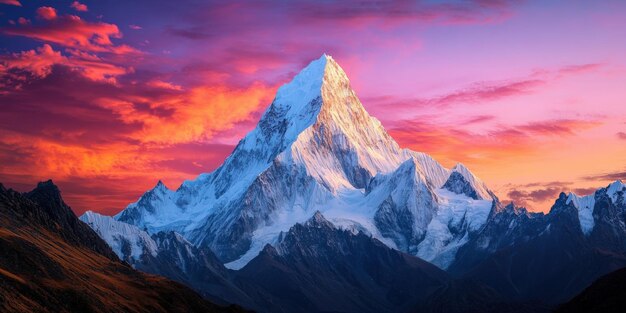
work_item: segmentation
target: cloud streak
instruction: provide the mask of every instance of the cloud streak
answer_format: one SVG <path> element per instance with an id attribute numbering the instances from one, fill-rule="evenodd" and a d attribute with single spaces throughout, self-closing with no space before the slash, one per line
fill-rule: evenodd
<path id="1" fill-rule="evenodd" d="M 616 171 L 614 172 L 606 173 L 594 175 L 591 175 L 583 177 L 584 180 L 603 181 L 614 181 L 619 180 L 626 181 L 626 171 Z"/>

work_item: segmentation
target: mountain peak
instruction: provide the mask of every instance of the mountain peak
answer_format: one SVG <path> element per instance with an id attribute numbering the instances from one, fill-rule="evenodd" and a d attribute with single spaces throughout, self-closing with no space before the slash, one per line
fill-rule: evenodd
<path id="1" fill-rule="evenodd" d="M 492 193 L 483 182 L 479 179 L 466 167 L 462 163 L 458 163 L 452 168 L 450 177 L 456 176 L 455 173 L 459 174 L 464 178 L 467 183 L 475 192 L 475 196 L 467 195 L 475 199 L 489 200 L 493 200 L 494 197 Z"/>
<path id="2" fill-rule="evenodd" d="M 462 174 L 456 171 L 452 171 L 448 179 L 445 183 L 442 188 L 453 192 L 457 194 L 463 194 L 473 199 L 478 200 L 479 198 L 476 191 L 472 186 Z"/>
<path id="3" fill-rule="evenodd" d="M 159 179 L 157 183 L 153 189 L 168 189 L 166 185 L 162 182 L 163 181 Z"/>
<path id="4" fill-rule="evenodd" d="M 25 194 L 28 198 L 38 203 L 43 207 L 53 211 L 63 212 L 63 215 L 67 213 L 64 211 L 71 212 L 65 203 L 62 198 L 60 189 L 54 184 L 52 180 L 46 180 L 48 181 L 39 182 L 36 187 L 31 191 Z"/>
<path id="5" fill-rule="evenodd" d="M 314 99 L 321 96 L 323 86 L 328 85 L 335 85 L 349 87 L 349 80 L 345 72 L 333 58 L 327 54 L 323 54 L 320 58 L 312 61 L 303 69 L 288 83 L 281 86 L 278 90 L 273 105 L 279 105 L 284 109 L 296 111 L 296 113 L 302 110 L 304 106 L 309 106 Z"/>
<path id="6" fill-rule="evenodd" d="M 38 191 L 39 192 L 48 192 L 54 194 L 58 194 L 60 197 L 60 192 L 59 188 L 54 184 L 54 182 L 50 179 L 46 181 L 39 182 L 36 187 L 32 192 Z"/>
<path id="7" fill-rule="evenodd" d="M 626 188 L 626 185 L 622 182 L 623 181 L 618 179 L 610 184 L 609 184 L 607 188 L 609 193 L 614 193 L 620 191 L 625 188 Z"/>
<path id="8" fill-rule="evenodd" d="M 120 221 L 134 224 L 153 233 L 164 230 L 177 230 L 194 244 L 211 247 L 231 268 L 245 264 L 266 244 L 297 223 L 304 228 L 308 226 L 305 219 L 318 209 L 340 226 L 371 228 L 370 234 L 376 232 L 375 227 L 387 227 L 389 236 L 399 234 L 398 240 L 419 240 L 421 235 L 415 229 L 424 232 L 436 211 L 438 198 L 434 191 L 444 184 L 451 172 L 425 154 L 400 148 L 396 141 L 387 133 L 381 123 L 367 112 L 351 87 L 347 75 L 332 57 L 325 54 L 311 62 L 289 82 L 279 88 L 274 99 L 255 128 L 244 137 L 221 166 L 212 173 L 201 174 L 196 180 L 184 182 L 176 191 L 150 190 L 116 217 Z M 467 179 L 482 199 L 491 199 L 483 183 L 469 175 L 471 179 Z M 333 225 L 317 213 L 312 221 L 316 229 Z M 375 183 L 371 180 L 376 176 L 384 183 L 372 194 Z M 362 224 L 361 216 L 368 221 L 367 227 Z M 367 217 L 362 204 L 367 204 Z M 415 222 L 409 216 L 417 217 Z"/>
<path id="9" fill-rule="evenodd" d="M 607 195 L 612 199 L 613 203 L 617 203 L 618 202 L 620 197 L 621 197 L 623 202 L 626 203 L 626 185 L 619 179 L 608 185 L 607 190 Z"/>
<path id="10" fill-rule="evenodd" d="M 317 210 L 312 217 L 308 220 L 306 222 L 304 225 L 310 227 L 320 228 L 324 227 L 325 228 L 334 229 L 334 225 L 325 218 L 319 210 Z"/>

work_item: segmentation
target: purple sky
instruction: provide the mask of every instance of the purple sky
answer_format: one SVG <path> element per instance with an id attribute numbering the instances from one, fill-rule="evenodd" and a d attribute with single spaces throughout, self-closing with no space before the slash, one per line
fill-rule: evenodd
<path id="1" fill-rule="evenodd" d="M 332 55 L 345 70 L 367 110 L 380 120 L 402 146 L 429 153 L 448 167 L 463 161 L 501 197 L 536 210 L 547 210 L 559 191 L 586 193 L 626 174 L 626 4 L 622 1 L 540 1 L 366 1 L 349 4 L 345 1 L 257 1 L 237 4 L 221 1 L 30 1 L 0 0 L 0 172 L 0 183 L 23 191 L 50 177 L 60 185 L 68 201 L 78 213 L 88 209 L 114 214 L 161 179 L 171 188 L 219 165 L 237 142 L 254 125 L 278 88 L 309 62 L 324 53 Z"/>

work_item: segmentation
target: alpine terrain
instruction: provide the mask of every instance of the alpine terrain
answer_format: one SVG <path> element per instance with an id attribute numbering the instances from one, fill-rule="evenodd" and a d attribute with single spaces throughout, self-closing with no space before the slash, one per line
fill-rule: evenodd
<path id="1" fill-rule="evenodd" d="M 244 137 L 221 166 L 211 173 L 203 173 L 172 191 L 161 182 L 112 218 L 88 211 L 80 218 L 108 243 L 117 256 L 142 271 L 163 275 L 191 286 L 207 298 L 224 303 L 236 303 L 263 312 L 390 312 L 405 311 L 428 312 L 466 312 L 478 309 L 483 312 L 542 312 L 570 299 L 601 276 L 626 265 L 626 188 L 620 180 L 589 195 L 561 194 L 548 214 L 527 212 L 525 208 L 502 204 L 487 186 L 460 162 L 449 170 L 426 154 L 401 148 L 376 119 L 368 114 L 352 89 L 348 77 L 332 57 L 325 55 L 311 63 L 280 89 L 255 128 Z"/>

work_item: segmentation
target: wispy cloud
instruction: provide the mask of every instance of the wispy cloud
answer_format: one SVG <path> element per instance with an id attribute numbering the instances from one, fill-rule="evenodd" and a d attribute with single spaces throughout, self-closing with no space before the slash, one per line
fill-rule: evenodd
<path id="1" fill-rule="evenodd" d="M 530 95 L 537 92 L 543 88 L 547 88 L 549 84 L 568 77 L 597 71 L 603 67 L 603 64 L 597 63 L 587 64 L 570 65 L 554 69 L 544 69 L 536 70 L 526 77 L 519 79 L 513 79 L 497 82 L 477 82 L 468 87 L 430 98 L 412 98 L 404 99 L 391 96 L 381 96 L 365 99 L 365 102 L 370 104 L 374 107 L 388 107 L 392 106 L 399 109 L 412 109 L 417 110 L 427 107 L 449 107 L 488 103 L 498 100 L 515 97 Z"/>
<path id="2" fill-rule="evenodd" d="M 583 177 L 582 179 L 586 180 L 601 181 L 614 181 L 619 180 L 626 181 L 626 171 L 617 171 L 613 172 L 605 173 L 595 175 L 591 175 Z"/>

